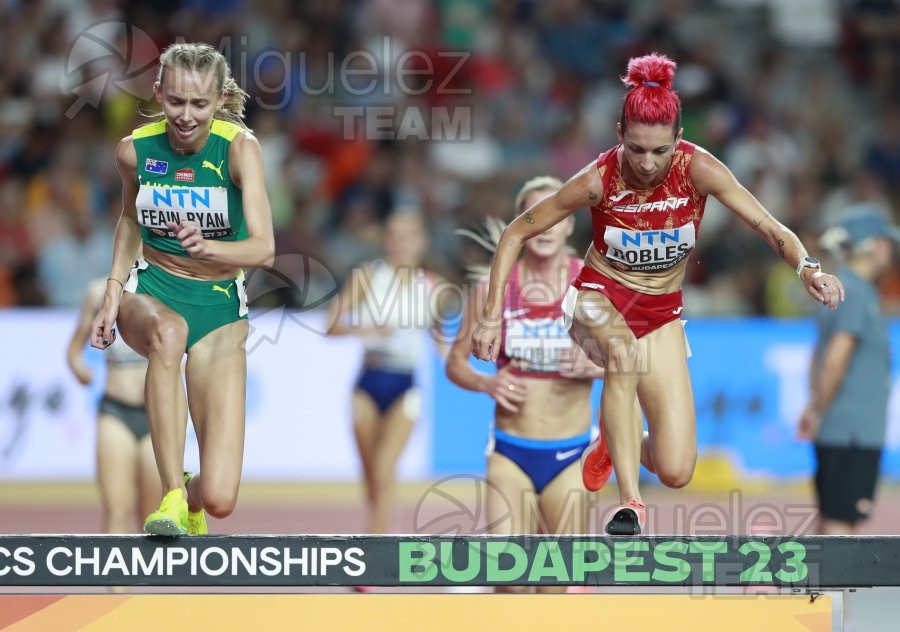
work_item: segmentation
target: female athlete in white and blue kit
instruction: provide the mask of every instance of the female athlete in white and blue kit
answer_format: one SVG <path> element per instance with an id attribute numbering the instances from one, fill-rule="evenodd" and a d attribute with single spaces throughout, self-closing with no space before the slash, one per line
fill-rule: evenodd
<path id="1" fill-rule="evenodd" d="M 424 224 L 416 211 L 393 213 L 386 222 L 384 236 L 384 258 L 369 262 L 354 269 L 335 303 L 330 321 L 329 335 L 352 335 L 362 338 L 364 350 L 363 368 L 352 395 L 353 428 L 363 471 L 368 509 L 367 533 L 379 534 L 389 532 L 396 465 L 421 413 L 421 397 L 414 381 L 414 374 L 426 346 L 428 330 L 433 331 L 440 351 L 444 353 L 443 337 L 439 335 L 440 307 L 437 278 L 423 267 L 421 261 L 428 247 Z"/>

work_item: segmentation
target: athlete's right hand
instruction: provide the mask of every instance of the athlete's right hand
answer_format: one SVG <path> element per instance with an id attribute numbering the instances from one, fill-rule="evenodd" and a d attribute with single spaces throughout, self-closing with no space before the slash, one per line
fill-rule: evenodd
<path id="1" fill-rule="evenodd" d="M 496 318 L 492 319 L 483 317 L 474 332 L 471 341 L 471 352 L 477 359 L 496 362 L 499 354 L 501 322 L 500 318 Z"/>
<path id="2" fill-rule="evenodd" d="M 490 387 L 489 393 L 499 406 L 507 410 L 512 413 L 519 413 L 519 407 L 525 402 L 527 396 L 527 388 L 526 383 L 522 378 L 515 376 L 512 372 L 512 364 L 507 364 L 498 371 L 496 375 L 492 377 Z"/>
<path id="3" fill-rule="evenodd" d="M 118 313 L 118 305 L 114 303 L 107 297 L 104 302 L 100 310 L 93 320 L 91 327 L 91 346 L 103 350 L 110 346 L 115 341 L 116 335 L 114 327 Z"/>

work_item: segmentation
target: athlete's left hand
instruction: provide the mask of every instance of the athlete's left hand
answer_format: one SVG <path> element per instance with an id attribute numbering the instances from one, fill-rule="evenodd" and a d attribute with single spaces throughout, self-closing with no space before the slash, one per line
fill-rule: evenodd
<path id="1" fill-rule="evenodd" d="M 814 272 L 812 273 L 802 273 L 801 278 L 808 293 L 819 302 L 823 303 L 831 310 L 836 309 L 845 298 L 845 291 L 841 282 L 836 276 L 820 272 Z"/>
<path id="2" fill-rule="evenodd" d="M 182 221 L 177 224 L 171 222 L 167 222 L 167 227 L 174 232 L 182 247 L 192 258 L 203 258 L 206 254 L 206 241 L 202 235 L 201 229 L 197 223 L 193 221 Z"/>

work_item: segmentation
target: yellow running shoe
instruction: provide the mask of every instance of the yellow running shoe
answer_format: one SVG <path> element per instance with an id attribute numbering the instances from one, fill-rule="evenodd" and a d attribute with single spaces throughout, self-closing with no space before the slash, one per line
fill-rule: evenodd
<path id="1" fill-rule="evenodd" d="M 188 535 L 208 535 L 208 529 L 204 510 L 202 508 L 196 512 L 188 511 L 187 524 L 187 531 Z M 189 482 L 194 475 L 191 471 L 184 470 L 184 480 L 186 489 Z"/>
<path id="2" fill-rule="evenodd" d="M 184 535 L 188 533 L 188 506 L 182 490 L 178 488 L 168 492 L 163 499 L 158 510 L 147 517 L 144 526 L 144 531 L 151 535 L 168 536 Z"/>

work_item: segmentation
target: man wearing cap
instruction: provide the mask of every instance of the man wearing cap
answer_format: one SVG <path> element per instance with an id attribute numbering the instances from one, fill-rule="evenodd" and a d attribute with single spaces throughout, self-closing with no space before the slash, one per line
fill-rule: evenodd
<path id="1" fill-rule="evenodd" d="M 811 398 L 799 420 L 798 437 L 814 441 L 817 465 L 815 485 L 820 515 L 820 533 L 827 535 L 853 534 L 858 522 L 870 516 L 886 432 L 888 399 L 890 390 L 889 343 L 887 325 L 882 314 L 877 281 L 892 264 L 894 243 L 900 242 L 900 230 L 890 224 L 883 214 L 867 206 L 861 205 L 847 209 L 836 226 L 824 231 L 820 244 L 843 262 L 837 274 L 844 284 L 847 299 L 837 311 L 817 310 L 819 334 L 810 369 Z"/>

